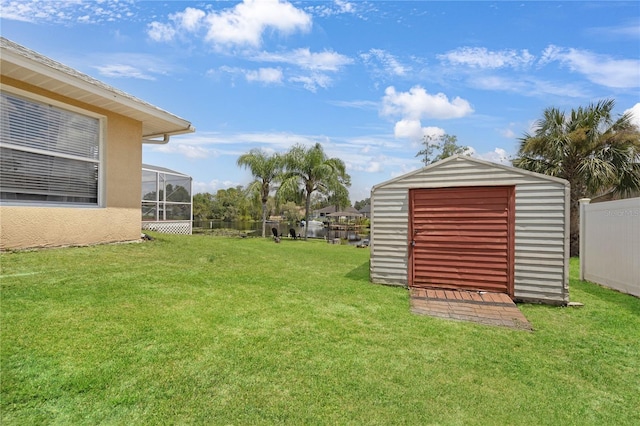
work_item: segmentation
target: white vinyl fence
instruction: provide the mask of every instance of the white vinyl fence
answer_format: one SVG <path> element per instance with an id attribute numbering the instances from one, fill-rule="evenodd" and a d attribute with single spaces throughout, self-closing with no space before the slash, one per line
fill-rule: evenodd
<path id="1" fill-rule="evenodd" d="M 587 280 L 626 293 L 640 297 L 640 197 L 628 199 L 591 204 L 589 199 L 580 199 L 580 279 Z"/>

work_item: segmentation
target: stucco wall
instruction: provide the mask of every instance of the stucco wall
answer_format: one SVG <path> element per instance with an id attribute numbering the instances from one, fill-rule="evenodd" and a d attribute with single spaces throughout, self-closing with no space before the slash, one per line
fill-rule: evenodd
<path id="1" fill-rule="evenodd" d="M 141 217 L 142 153 L 142 127 L 140 123 L 118 115 L 109 114 L 107 118 L 106 140 L 104 153 L 106 173 L 105 202 L 106 207 L 136 208 L 138 212 L 138 235 L 141 227 Z"/>
<path id="2" fill-rule="evenodd" d="M 105 120 L 102 156 L 103 178 L 101 190 L 102 200 L 101 206 L 85 208 L 77 207 L 15 205 L 4 203 L 0 207 L 0 250 L 71 245 L 81 245 L 139 239 L 141 227 L 140 202 L 141 190 L 142 138 L 142 124 L 138 121 L 75 101 L 4 77 L 1 83 L 105 116 Z"/>
<path id="3" fill-rule="evenodd" d="M 141 230 L 140 219 L 140 208 L 62 208 L 3 206 L 0 210 L 0 231 L 2 236 L 0 250 L 64 246 L 69 245 L 86 245 L 139 239 Z"/>

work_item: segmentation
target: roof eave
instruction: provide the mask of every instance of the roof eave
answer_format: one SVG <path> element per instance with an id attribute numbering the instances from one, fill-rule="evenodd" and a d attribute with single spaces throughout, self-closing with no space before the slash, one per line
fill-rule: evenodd
<path id="1" fill-rule="evenodd" d="M 6 39 L 2 38 L 1 51 L 1 60 L 4 68 L 5 62 L 32 72 L 38 73 L 52 82 L 56 82 L 57 87 L 66 87 L 78 90 L 83 94 L 83 98 L 92 99 L 91 94 L 101 102 L 93 102 L 89 99 L 82 102 L 111 111 L 109 105 L 117 106 L 121 110 L 127 111 L 138 120 L 143 123 L 143 138 L 147 139 L 195 132 L 190 122 L 173 114 L 161 109 L 78 71 L 43 56 Z M 145 123 L 154 120 L 162 123 L 159 129 L 156 121 L 153 130 L 145 131 Z M 50 88 L 39 86 L 46 90 Z"/>

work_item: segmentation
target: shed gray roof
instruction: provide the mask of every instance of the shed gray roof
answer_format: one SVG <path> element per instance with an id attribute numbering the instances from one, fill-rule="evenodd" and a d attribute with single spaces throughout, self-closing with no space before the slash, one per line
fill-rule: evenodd
<path id="1" fill-rule="evenodd" d="M 427 172 L 431 169 L 435 169 L 442 165 L 452 162 L 467 162 L 492 167 L 527 176 L 533 176 L 542 179 L 568 185 L 567 180 L 542 174 L 514 167 L 482 160 L 464 155 L 456 155 L 444 159 L 424 167 L 394 178 L 373 186 L 371 191 L 373 192 L 378 188 L 397 182 L 401 181 L 416 174 Z"/>
<path id="2" fill-rule="evenodd" d="M 0 68 L 3 77 L 8 77 L 90 105 L 129 117 L 142 122 L 143 130 L 143 138 L 149 138 L 188 133 L 195 131 L 190 122 L 173 114 L 159 108 L 76 70 L 0 36 Z"/>

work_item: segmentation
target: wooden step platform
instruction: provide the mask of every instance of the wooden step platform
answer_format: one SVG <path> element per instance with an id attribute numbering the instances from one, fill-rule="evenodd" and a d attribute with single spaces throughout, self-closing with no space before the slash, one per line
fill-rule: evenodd
<path id="1" fill-rule="evenodd" d="M 440 318 L 463 321 L 469 321 L 487 325 L 506 327 L 522 330 L 533 330 L 532 326 L 508 295 L 500 293 L 483 292 L 460 290 L 410 288 L 411 311 L 416 314 L 427 315 Z"/>

